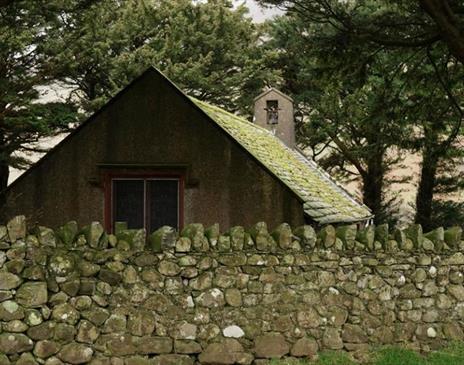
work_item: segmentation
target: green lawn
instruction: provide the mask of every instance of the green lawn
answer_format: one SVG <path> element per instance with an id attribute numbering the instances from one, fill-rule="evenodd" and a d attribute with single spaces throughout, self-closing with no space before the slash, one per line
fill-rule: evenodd
<path id="1" fill-rule="evenodd" d="M 464 365 L 464 343 L 454 343 L 441 350 L 433 352 L 426 356 L 423 356 L 414 351 L 395 347 L 383 348 L 376 351 L 372 351 L 368 365 Z M 349 358 L 347 354 L 343 352 L 326 352 L 320 354 L 316 361 L 304 361 L 306 360 L 294 361 L 275 360 L 270 364 L 275 365 L 357 365 L 358 363 Z"/>

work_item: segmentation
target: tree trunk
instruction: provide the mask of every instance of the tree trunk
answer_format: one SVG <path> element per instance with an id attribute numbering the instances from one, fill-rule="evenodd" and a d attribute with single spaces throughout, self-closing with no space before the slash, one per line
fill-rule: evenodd
<path id="1" fill-rule="evenodd" d="M 373 211 L 371 212 L 376 215 L 374 219 L 375 223 L 381 223 L 384 219 L 382 203 L 382 196 L 384 176 L 383 157 L 383 153 L 380 151 L 374 154 L 366 161 L 367 167 L 365 174 L 362 175 L 363 185 L 363 202 Z"/>
<path id="2" fill-rule="evenodd" d="M 439 160 L 439 156 L 435 152 L 432 146 L 426 146 L 423 153 L 423 158 L 421 170 L 421 174 L 416 199 L 416 215 L 415 222 L 421 224 L 424 230 L 429 230 L 433 228 L 433 225 L 431 220 L 432 214 L 432 204 L 433 200 L 437 169 Z"/>
<path id="3" fill-rule="evenodd" d="M 452 8 L 450 5 L 448 0 L 419 0 L 422 7 L 434 21 L 443 40 L 447 45 L 452 54 L 462 63 L 464 63 L 464 33 L 462 30 L 459 17 L 454 13 Z"/>

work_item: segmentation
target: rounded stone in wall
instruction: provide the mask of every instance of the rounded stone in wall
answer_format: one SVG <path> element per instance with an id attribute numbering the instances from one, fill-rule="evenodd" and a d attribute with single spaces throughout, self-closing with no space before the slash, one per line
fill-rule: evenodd
<path id="1" fill-rule="evenodd" d="M 240 338 L 244 336 L 245 335 L 244 331 L 238 326 L 236 325 L 232 325 L 223 329 L 223 333 L 224 337 L 229 338 Z"/>

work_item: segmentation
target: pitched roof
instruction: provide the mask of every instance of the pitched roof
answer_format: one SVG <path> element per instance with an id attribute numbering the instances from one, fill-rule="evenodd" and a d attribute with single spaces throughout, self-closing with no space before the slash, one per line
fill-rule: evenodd
<path id="1" fill-rule="evenodd" d="M 269 131 L 246 120 L 219 108 L 193 98 L 190 99 L 237 142 L 265 166 L 303 201 L 304 212 L 315 221 L 321 224 L 358 222 L 373 218 L 371 211 L 365 206 L 358 202 L 340 186 L 325 172 L 313 162 L 304 157 L 301 153 L 288 147 Z"/>
<path id="2" fill-rule="evenodd" d="M 305 158 L 300 152 L 289 148 L 269 131 L 222 109 L 188 96 L 161 72 L 154 67 L 150 67 L 142 74 L 122 90 L 107 103 L 73 131 L 6 188 L 9 190 L 55 153 L 81 130 L 94 120 L 100 113 L 125 94 L 131 86 L 148 75 L 154 73 L 170 83 L 177 91 L 204 112 L 209 118 L 213 122 L 244 148 L 302 200 L 305 213 L 315 221 L 321 224 L 358 222 L 367 220 L 373 217 L 370 209 L 358 202 L 326 173 L 313 162 Z"/>
<path id="3" fill-rule="evenodd" d="M 279 90 L 273 87 L 269 88 L 254 98 L 254 102 L 255 101 L 261 98 L 271 92 L 274 92 L 287 99 L 292 102 L 293 102 L 293 99 L 289 96 L 285 94 Z"/>

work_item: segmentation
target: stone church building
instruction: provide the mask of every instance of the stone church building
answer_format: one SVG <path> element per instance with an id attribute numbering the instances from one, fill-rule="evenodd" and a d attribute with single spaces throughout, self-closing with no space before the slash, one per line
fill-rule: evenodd
<path id="1" fill-rule="evenodd" d="M 188 223 L 200 222 L 206 225 L 218 223 L 224 228 L 236 225 L 248 226 L 260 221 L 266 221 L 270 227 L 286 221 L 293 225 L 307 224 L 365 223 L 373 217 L 368 208 L 358 202 L 313 162 L 296 149 L 292 99 L 277 90 L 269 89 L 255 99 L 255 114 L 253 123 L 211 105 L 187 96 L 155 68 L 150 68 L 117 95 L 9 186 L 7 193 L 7 215 L 25 214 L 30 222 L 53 227 L 75 219 L 81 226 L 97 220 L 103 222 L 109 231 L 113 230 L 115 222 L 127 222 L 130 228 L 145 228 L 150 232 L 165 224 L 179 228 Z"/>

